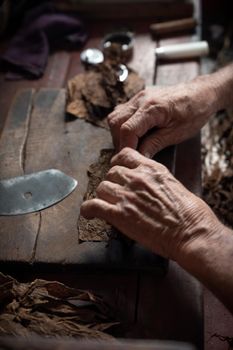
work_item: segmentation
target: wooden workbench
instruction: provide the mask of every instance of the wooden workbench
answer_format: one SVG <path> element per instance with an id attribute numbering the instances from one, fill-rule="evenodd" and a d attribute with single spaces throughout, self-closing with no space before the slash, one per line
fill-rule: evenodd
<path id="1" fill-rule="evenodd" d="M 77 168 L 73 167 L 79 165 L 79 176 L 84 177 L 80 182 L 84 185 L 79 189 L 78 200 L 74 201 L 74 193 L 61 203 L 42 212 L 19 217 L 0 218 L 0 263 L 1 271 L 10 273 L 22 280 L 28 280 L 38 277 L 59 280 L 79 288 L 89 288 L 104 296 L 116 309 L 120 319 L 129 324 L 125 337 L 168 339 L 192 342 L 201 350 L 203 339 L 202 308 L 201 288 L 198 282 L 174 263 L 170 262 L 169 270 L 166 276 L 159 276 L 156 271 L 141 272 L 137 269 L 112 271 L 97 271 L 91 264 L 88 271 L 76 272 L 77 254 L 75 245 L 70 243 L 77 241 L 76 226 L 79 208 L 85 188 L 85 169 L 97 156 L 96 142 L 102 148 L 111 145 L 111 139 L 105 130 L 98 130 L 92 149 L 96 151 L 87 155 L 83 149 L 82 164 L 78 158 L 67 157 L 70 151 L 75 156 L 75 141 L 80 142 L 83 130 L 91 135 L 93 126 L 77 120 L 64 120 L 64 112 L 57 107 L 65 97 L 64 90 L 59 90 L 65 87 L 67 81 L 75 75 L 83 71 L 79 56 L 80 52 L 71 52 L 58 52 L 50 56 L 46 71 L 42 79 L 35 81 L 5 82 L 2 74 L 0 78 L 1 134 L 0 145 L 1 178 L 14 176 L 51 167 L 55 166 L 76 178 Z M 201 185 L 200 140 L 198 136 L 178 146 L 175 158 L 173 152 L 167 151 L 163 159 L 173 170 L 176 177 L 189 189 L 196 194 L 200 194 Z M 171 42 L 178 42 L 190 40 L 190 35 L 157 42 L 151 39 L 148 31 L 149 25 L 148 21 L 131 21 L 130 26 L 136 33 L 134 53 L 130 66 L 138 71 L 145 80 L 147 85 L 153 85 L 154 69 L 154 50 L 156 46 Z M 199 64 L 196 60 L 187 62 L 159 65 L 157 68 L 155 84 L 160 85 L 170 85 L 195 78 L 199 72 Z M 112 29 L 113 23 L 91 21 L 88 25 L 91 37 L 85 47 L 99 47 L 103 35 Z M 18 113 L 17 102 L 24 108 L 24 120 Z M 66 270 L 67 261 L 74 269 Z M 51 118 L 57 115 L 57 122 Z M 24 141 L 23 154 L 21 147 Z M 37 108 L 32 108 L 34 102 Z M 22 88 L 26 89 L 22 94 Z"/>

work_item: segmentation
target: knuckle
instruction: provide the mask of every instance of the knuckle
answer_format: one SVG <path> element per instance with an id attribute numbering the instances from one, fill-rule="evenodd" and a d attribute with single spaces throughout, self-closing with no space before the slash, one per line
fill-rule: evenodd
<path id="1" fill-rule="evenodd" d="M 139 188 L 137 189 L 145 187 L 146 181 L 144 174 L 133 174 L 131 180 L 131 185 L 135 188 Z"/>
<path id="2" fill-rule="evenodd" d="M 120 132 L 125 135 L 126 133 L 127 135 L 130 134 L 132 132 L 132 128 L 130 124 L 129 123 L 126 123 L 122 124 L 120 128 Z"/>
<path id="3" fill-rule="evenodd" d="M 116 105 L 113 111 L 110 115 L 117 116 L 115 115 L 120 115 L 124 112 L 125 108 L 126 107 L 128 103 L 121 103 L 117 105 Z"/>
<path id="4" fill-rule="evenodd" d="M 118 165 L 114 165 L 108 172 L 106 176 L 106 179 L 109 180 L 116 178 L 117 175 L 117 179 L 122 173 L 122 167 Z"/>
<path id="5" fill-rule="evenodd" d="M 134 97 L 139 98 L 145 97 L 146 93 L 146 89 L 144 89 L 140 91 L 136 94 L 136 96 Z"/>
<path id="6" fill-rule="evenodd" d="M 108 123 L 110 127 L 110 128 L 114 128 L 118 127 L 119 123 L 119 121 L 117 117 L 116 116 L 116 115 L 112 116 L 108 116 Z"/>
<path id="7" fill-rule="evenodd" d="M 116 165 L 112 167 L 108 172 L 106 176 L 109 177 L 119 172 L 119 167 L 120 166 Z"/>
<path id="8" fill-rule="evenodd" d="M 102 193 L 106 186 L 106 181 L 102 181 L 98 186 L 96 189 L 97 196 L 98 195 Z"/>
<path id="9" fill-rule="evenodd" d="M 157 163 L 157 166 L 161 173 L 167 173 L 168 171 L 167 167 L 164 165 L 160 163 Z"/>
<path id="10" fill-rule="evenodd" d="M 132 149 L 128 147 L 123 148 L 121 151 L 120 151 L 118 155 L 120 159 L 124 158 L 131 155 L 132 151 Z"/>
<path id="11" fill-rule="evenodd" d="M 153 160 L 149 160 L 150 164 L 149 162 L 148 164 L 152 172 L 159 173 L 167 173 L 168 171 L 167 167 L 159 162 Z"/>
<path id="12" fill-rule="evenodd" d="M 148 97 L 146 100 L 144 106 L 146 110 L 147 108 L 150 109 L 153 105 L 154 107 L 156 103 L 153 97 Z"/>
<path id="13" fill-rule="evenodd" d="M 168 105 L 165 103 L 156 103 L 156 105 L 154 107 L 154 113 L 163 115 L 164 114 L 165 114 L 168 108 Z"/>
<path id="14" fill-rule="evenodd" d="M 114 118 L 115 114 L 113 111 L 112 113 L 107 116 L 107 121 L 109 122 Z"/>

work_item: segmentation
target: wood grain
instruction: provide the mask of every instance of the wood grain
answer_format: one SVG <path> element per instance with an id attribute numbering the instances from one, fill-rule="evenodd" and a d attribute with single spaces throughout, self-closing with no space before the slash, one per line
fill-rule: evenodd
<path id="1" fill-rule="evenodd" d="M 33 101 L 33 90 L 24 90 L 15 97 L 5 125 L 4 133 L 0 140 L 0 179 L 4 179 L 22 175 L 25 173 L 25 152 L 29 130 L 31 112 Z M 0 250 L 1 261 L 12 261 L 10 260 L 26 261 L 30 262 L 36 242 L 37 233 L 39 221 L 39 214 L 38 213 L 28 216 L 6 217 L 1 217 L 0 224 L 0 235 L 1 239 Z"/>
<path id="2" fill-rule="evenodd" d="M 28 141 L 26 171 L 31 172 L 41 169 L 56 168 L 77 179 L 79 183 L 78 188 L 69 196 L 57 205 L 47 209 L 41 213 L 41 225 L 37 245 L 37 249 L 35 257 L 35 261 L 67 263 L 78 259 L 78 249 L 79 243 L 77 229 L 77 222 L 79 214 L 79 209 L 83 199 L 87 184 L 87 169 L 89 165 L 97 159 L 101 148 L 110 148 L 111 144 L 111 138 L 109 132 L 101 128 L 97 128 L 81 120 L 66 121 L 64 109 L 65 109 L 66 90 L 49 90 L 43 89 L 38 92 L 35 101 L 35 106 L 32 115 L 31 126 L 31 130 Z"/>

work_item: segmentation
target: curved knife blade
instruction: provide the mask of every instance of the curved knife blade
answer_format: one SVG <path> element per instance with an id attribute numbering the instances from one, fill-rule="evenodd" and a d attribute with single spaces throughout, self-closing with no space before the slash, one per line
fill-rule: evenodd
<path id="1" fill-rule="evenodd" d="M 17 215 L 35 212 L 51 206 L 68 196 L 76 187 L 78 182 L 57 169 L 51 169 L 43 171 L 0 181 L 0 215 Z"/>

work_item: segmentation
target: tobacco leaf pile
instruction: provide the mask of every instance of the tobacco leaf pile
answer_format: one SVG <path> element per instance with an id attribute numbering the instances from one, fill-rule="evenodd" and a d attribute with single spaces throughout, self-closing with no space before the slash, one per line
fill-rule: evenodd
<path id="1" fill-rule="evenodd" d="M 98 126 L 108 129 L 106 117 L 118 104 L 126 102 L 138 92 L 144 88 L 144 80 L 138 76 L 138 74 L 128 67 L 129 74 L 127 78 L 123 83 L 118 80 L 118 63 L 117 57 L 115 61 L 107 60 L 103 63 L 94 67 L 90 68 L 84 73 L 79 74 L 73 78 L 68 82 L 67 93 L 67 105 L 66 109 L 67 113 L 71 114 L 77 117 L 82 118 Z"/>
<path id="2" fill-rule="evenodd" d="M 37 279 L 30 283 L 21 283 L 9 276 L 6 276 L 0 273 L 0 335 L 11 335 L 27 337 L 37 334 L 42 336 L 61 337 L 67 336 L 75 338 L 102 340 L 114 340 L 114 338 L 105 332 L 118 323 L 112 319 L 110 310 L 102 299 L 89 292 L 68 287 L 61 283 L 48 281 Z"/>
<path id="3" fill-rule="evenodd" d="M 219 113 L 211 118 L 209 122 L 202 130 L 202 138 L 203 172 L 202 176 L 203 180 L 203 198 L 211 207 L 222 222 L 227 225 L 233 228 L 233 126 L 233 108 Z M 225 35 L 222 47 L 218 54 L 214 69 L 215 70 L 233 61 L 233 26 L 231 23 Z"/>
<path id="4" fill-rule="evenodd" d="M 233 110 L 228 110 L 228 111 L 220 113 L 213 117 L 203 130 L 202 135 L 203 168 L 203 196 L 205 200 L 212 208 L 221 221 L 233 228 L 233 127 L 232 129 L 233 121 Z"/>

